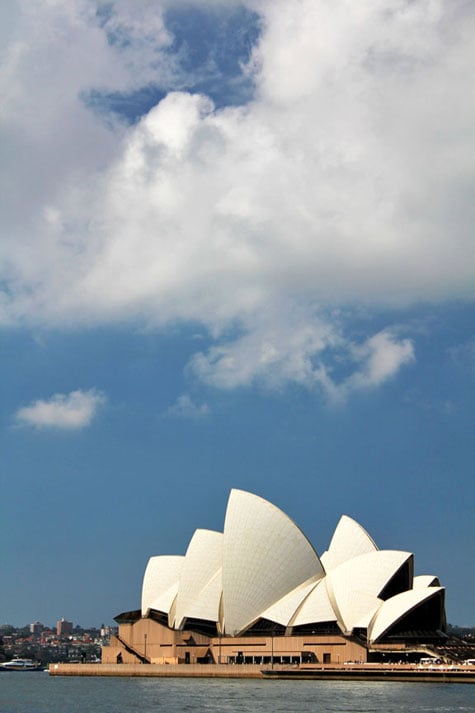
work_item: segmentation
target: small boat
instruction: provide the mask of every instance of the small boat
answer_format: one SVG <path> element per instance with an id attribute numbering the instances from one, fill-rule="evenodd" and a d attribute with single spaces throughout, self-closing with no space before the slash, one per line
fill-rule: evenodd
<path id="1" fill-rule="evenodd" d="M 10 661 L 4 662 L 0 664 L 0 671 L 44 671 L 44 666 L 39 662 L 31 660 L 33 659 L 19 658 L 15 658 Z"/>

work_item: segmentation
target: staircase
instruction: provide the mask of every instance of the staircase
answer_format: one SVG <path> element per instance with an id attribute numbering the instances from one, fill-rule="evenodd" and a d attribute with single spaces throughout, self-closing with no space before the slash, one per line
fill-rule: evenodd
<path id="1" fill-rule="evenodd" d="M 135 649 L 131 646 L 118 635 L 115 635 L 117 639 L 127 652 L 131 654 L 137 658 L 142 664 L 149 664 L 151 663 L 150 659 Z"/>

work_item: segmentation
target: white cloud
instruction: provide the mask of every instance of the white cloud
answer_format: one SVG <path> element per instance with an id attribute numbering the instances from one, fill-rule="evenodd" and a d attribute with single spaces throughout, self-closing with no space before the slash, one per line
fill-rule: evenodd
<path id="1" fill-rule="evenodd" d="M 188 394 L 184 394 L 179 396 L 175 404 L 168 409 L 167 414 L 172 417 L 188 419 L 198 419 L 209 415 L 210 411 L 208 404 L 204 403 L 200 404 L 195 403 Z"/>
<path id="2" fill-rule="evenodd" d="M 475 106 L 469 101 L 475 49 L 475 8 L 461 0 L 389 0 L 385 3 L 311 0 L 262 0 L 246 3 L 263 17 L 263 30 L 247 71 L 255 73 L 256 95 L 250 105 L 214 111 L 208 98 L 179 92 L 171 93 L 133 128 L 105 127 L 77 98 L 96 87 L 122 90 L 144 87 L 155 72 L 170 84 L 176 71 L 159 3 L 117 2 L 103 27 L 96 22 L 95 3 L 79 0 L 68 3 L 25 3 L 14 43 L 7 47 L 3 72 L 4 136 L 9 147 L 4 168 L 5 224 L 1 278 L 7 287 L 0 303 L 0 322 L 55 325 L 133 320 L 159 326 L 178 320 L 203 323 L 217 340 L 209 353 L 196 355 L 190 368 L 205 381 L 227 388 L 262 381 L 276 385 L 291 380 L 333 390 L 332 362 L 343 350 L 349 360 L 359 357 L 345 390 L 378 386 L 412 360 L 414 346 L 407 339 L 391 337 L 390 325 L 378 335 L 366 334 L 357 350 L 330 310 L 337 305 L 409 305 L 422 300 L 473 299 L 475 282 L 474 204 Z M 225 339 L 230 327 L 240 330 L 240 338 Z M 108 44 L 107 33 L 128 39 Z"/>
<path id="3" fill-rule="evenodd" d="M 48 400 L 38 400 L 27 406 L 20 408 L 16 413 L 16 420 L 22 424 L 32 426 L 38 429 L 49 428 L 55 428 L 67 430 L 78 430 L 90 425 L 100 406 L 105 403 L 105 396 L 93 389 L 88 391 L 77 390 L 66 394 L 55 394 Z"/>
<path id="4" fill-rule="evenodd" d="M 324 320 L 297 309 L 289 310 L 285 304 L 279 310 L 276 306 L 247 321 L 244 332 L 233 339 L 228 339 L 213 347 L 206 353 L 199 353 L 194 356 L 189 365 L 190 371 L 207 383 L 218 388 L 230 389 L 253 384 L 261 384 L 274 389 L 289 382 L 294 382 L 310 387 L 320 383 L 324 377 L 321 361 L 323 351 L 342 346 L 343 340 L 337 329 Z"/>
<path id="5" fill-rule="evenodd" d="M 215 387 L 229 389 L 257 384 L 274 389 L 289 383 L 296 383 L 311 389 L 317 389 L 331 401 L 341 401 L 357 390 L 374 388 L 395 376 L 402 367 L 415 361 L 414 343 L 408 339 L 399 339 L 389 330 L 376 333 L 359 345 L 347 340 L 334 319 L 331 325 L 328 320 L 295 313 L 284 317 L 281 312 L 274 322 L 268 319 L 263 323 L 255 325 L 240 337 L 211 348 L 207 353 L 197 353 L 190 362 L 190 369 L 202 380 Z M 347 374 L 341 378 L 336 375 L 343 361 Z"/>
<path id="6" fill-rule="evenodd" d="M 352 351 L 354 357 L 360 364 L 359 369 L 347 379 L 343 386 L 345 390 L 350 390 L 375 387 L 394 376 L 403 365 L 409 364 L 415 360 L 414 343 L 408 339 L 398 340 L 390 331 L 386 330 L 373 335 L 362 346 L 353 346 Z"/>

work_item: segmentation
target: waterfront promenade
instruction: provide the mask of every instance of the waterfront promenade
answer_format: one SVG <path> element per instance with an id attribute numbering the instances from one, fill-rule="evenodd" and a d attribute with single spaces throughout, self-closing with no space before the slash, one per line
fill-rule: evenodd
<path id="1" fill-rule="evenodd" d="M 345 664 L 285 666 L 277 663 L 273 667 L 250 664 L 234 665 L 222 664 L 83 664 L 59 663 L 50 665 L 49 674 L 55 676 L 104 676 L 208 678 L 233 678 L 337 680 L 400 681 L 475 683 L 475 666 L 449 665 L 422 666 L 415 664 Z"/>

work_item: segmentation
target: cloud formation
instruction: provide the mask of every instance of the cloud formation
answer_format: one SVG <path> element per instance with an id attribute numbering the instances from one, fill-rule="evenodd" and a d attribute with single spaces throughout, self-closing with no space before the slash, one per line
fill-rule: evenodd
<path id="1" fill-rule="evenodd" d="M 230 389 L 256 383 L 275 390 L 290 382 L 312 389 L 318 389 L 329 401 L 342 401 L 358 390 L 375 388 L 395 376 L 403 366 L 411 364 L 415 359 L 414 342 L 409 339 L 401 339 L 389 330 L 379 332 L 360 343 L 354 343 L 327 322 L 302 318 L 300 325 L 293 321 L 283 320 L 255 328 L 233 341 L 212 348 L 206 353 L 197 353 L 190 362 L 190 368 L 201 380 L 217 388 Z M 338 375 L 342 368 L 344 375 Z"/>
<path id="2" fill-rule="evenodd" d="M 343 384 L 343 389 L 352 390 L 378 386 L 382 383 L 396 374 L 402 365 L 412 363 L 415 358 L 413 341 L 406 339 L 399 340 L 390 331 L 386 330 L 376 334 L 368 339 L 363 345 L 353 347 L 352 352 L 359 365 L 358 370 L 349 377 Z"/>
<path id="3" fill-rule="evenodd" d="M 210 411 L 209 407 L 207 403 L 198 404 L 194 402 L 188 394 L 181 394 L 178 398 L 175 404 L 168 409 L 167 415 L 178 418 L 191 419 L 198 419 L 209 415 Z"/>
<path id="4" fill-rule="evenodd" d="M 475 8 L 461 0 L 390 0 L 386 3 L 306 0 L 249 0 L 246 5 L 261 15 L 263 28 L 244 71 L 253 77 L 256 95 L 247 105 L 216 110 L 208 96 L 172 91 L 134 126 L 106 125 L 80 99 L 98 87 L 125 91 L 146 86 L 154 75 L 167 87 L 179 84 L 166 17 L 166 4 L 116 2 L 102 19 L 93 0 L 63 4 L 25 3 L 15 38 L 4 50 L 2 134 L 10 147 L 5 166 L 6 201 L 0 322 L 52 325 L 133 321 L 159 327 L 175 321 L 201 323 L 215 341 L 209 352 L 194 355 L 189 370 L 214 386 L 232 388 L 261 381 L 275 386 L 290 381 L 348 392 L 381 384 L 414 358 L 414 343 L 396 335 L 390 322 L 376 334 L 366 334 L 356 346 L 333 311 L 335 307 L 362 304 L 388 307 L 452 298 L 473 300 L 475 287 L 474 205 L 475 107 L 471 100 L 471 71 L 475 57 Z M 342 358 L 355 370 L 336 383 L 331 372 Z"/>
<path id="5" fill-rule="evenodd" d="M 79 430 L 89 426 L 96 414 L 99 407 L 105 403 L 105 395 L 92 389 L 88 391 L 77 390 L 66 394 L 55 394 L 48 400 L 38 400 L 27 406 L 20 408 L 16 413 L 16 419 L 18 423 L 34 427 L 38 429 L 51 428 L 66 430 Z"/>

